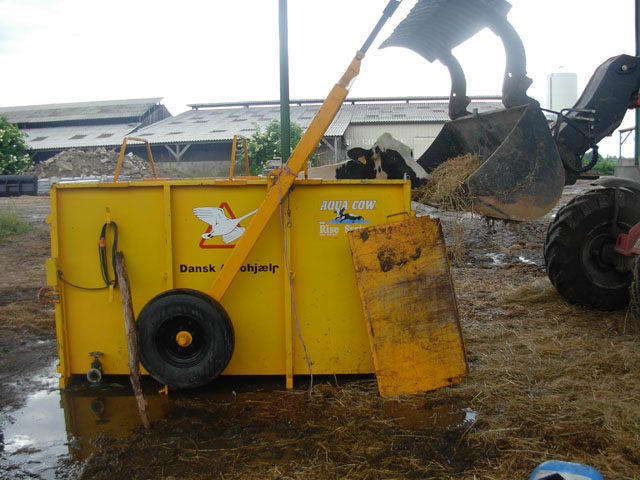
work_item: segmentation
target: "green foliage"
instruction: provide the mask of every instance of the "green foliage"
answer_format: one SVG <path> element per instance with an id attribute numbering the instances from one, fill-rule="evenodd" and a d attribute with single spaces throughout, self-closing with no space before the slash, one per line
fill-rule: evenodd
<path id="1" fill-rule="evenodd" d="M 617 161 L 617 157 L 611 157 L 607 156 L 606 158 L 599 155 L 598 161 L 596 163 L 592 168 L 591 171 L 596 172 L 601 175 L 614 175 L 616 165 Z M 592 156 L 592 152 L 589 152 L 584 155 L 583 161 L 583 165 L 586 165 L 591 162 Z"/>
<path id="2" fill-rule="evenodd" d="M 21 173 L 33 163 L 31 158 L 27 153 L 27 148 L 21 133 L 16 125 L 9 123 L 4 117 L 0 116 L 0 174 L 8 175 Z"/>
<path id="3" fill-rule="evenodd" d="M 0 241 L 11 235 L 19 234 L 31 229 L 31 226 L 13 211 L 6 208 L 0 208 Z"/>
<path id="4" fill-rule="evenodd" d="M 281 152 L 281 142 L 280 121 L 273 119 L 266 127 L 264 131 L 257 125 L 255 125 L 255 132 L 248 140 L 247 145 L 249 157 L 251 175 L 258 175 L 263 171 L 268 160 L 272 160 L 276 157 L 282 157 Z M 298 124 L 291 122 L 290 127 L 290 136 L 291 150 L 293 150 L 302 136 L 303 131 L 302 127 Z"/>
<path id="5" fill-rule="evenodd" d="M 600 157 L 597 162 L 593 168 L 593 170 L 597 171 L 601 175 L 614 175 L 615 172 L 616 162 L 615 160 L 608 158 L 604 158 Z"/>

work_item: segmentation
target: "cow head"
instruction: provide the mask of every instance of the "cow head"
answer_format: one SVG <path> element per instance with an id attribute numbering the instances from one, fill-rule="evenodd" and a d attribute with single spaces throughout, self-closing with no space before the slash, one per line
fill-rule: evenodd
<path id="1" fill-rule="evenodd" d="M 409 178 L 413 189 L 426 183 L 428 176 L 422 167 L 416 163 L 412 156 L 411 150 L 408 146 L 392 137 L 388 132 L 379 137 L 373 147 L 369 149 L 358 147 L 349 149 L 347 153 L 349 160 L 335 170 L 335 179 L 373 179 L 377 178 L 400 179 Z"/>
<path id="2" fill-rule="evenodd" d="M 370 149 L 365 149 L 358 147 L 347 150 L 347 154 L 350 160 L 336 170 L 336 179 L 372 179 L 376 178 L 376 171 L 373 159 L 373 151 Z"/>
<path id="3" fill-rule="evenodd" d="M 427 182 L 427 175 L 423 168 L 418 165 L 413 158 L 411 149 L 405 144 L 394 138 L 388 132 L 380 136 L 373 147 L 373 151 L 380 156 L 380 161 L 382 169 L 386 172 L 389 179 L 403 179 L 406 175 L 411 181 L 412 188 L 416 188 Z"/>
<path id="4" fill-rule="evenodd" d="M 403 157 L 397 151 L 390 149 L 383 151 L 378 147 L 375 147 L 381 159 L 381 166 L 389 179 L 403 179 L 406 175 L 411 181 L 412 188 L 416 188 L 426 183 L 426 179 L 418 177 L 415 171 L 407 163 Z"/>

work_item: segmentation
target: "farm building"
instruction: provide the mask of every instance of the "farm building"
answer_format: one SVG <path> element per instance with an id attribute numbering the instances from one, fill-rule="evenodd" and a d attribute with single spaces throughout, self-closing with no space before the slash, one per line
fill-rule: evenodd
<path id="1" fill-rule="evenodd" d="M 192 104 L 190 110 L 138 130 L 135 135 L 146 139 L 150 142 L 156 162 L 171 162 L 173 168 L 206 171 L 213 175 L 224 175 L 227 171 L 234 135 L 251 136 L 258 126 L 262 131 L 272 120 L 280 118 L 280 107 L 278 101 L 204 104 Z M 330 164 L 345 160 L 347 149 L 356 146 L 370 147 L 382 133 L 388 132 L 412 148 L 415 156 L 419 155 L 429 146 L 448 118 L 448 98 L 422 97 L 404 97 L 400 98 L 355 98 L 346 100 L 326 132 L 317 152 L 317 164 Z M 292 100 L 290 107 L 290 120 L 306 129 L 321 105 L 322 100 Z M 480 112 L 502 108 L 502 104 L 494 97 L 474 99 L 469 108 Z"/>
<path id="2" fill-rule="evenodd" d="M 280 118 L 280 107 L 277 101 L 200 104 L 189 105 L 191 109 L 173 117 L 160 102 L 161 98 L 0 108 L 0 113 L 26 133 L 26 143 L 38 162 L 64 150 L 98 148 L 119 149 L 124 136 L 144 137 L 150 144 L 156 163 L 178 170 L 195 172 L 202 175 L 217 176 L 227 174 L 234 135 L 251 136 L 257 127 L 263 129 L 273 120 Z M 326 133 L 316 154 L 318 164 L 330 164 L 346 159 L 346 150 L 355 146 L 370 147 L 382 133 L 388 132 L 412 148 L 416 158 L 429 146 L 448 118 L 448 97 L 395 97 L 391 98 L 355 98 L 346 100 Z M 323 100 L 292 100 L 290 108 L 291 121 L 307 129 Z M 497 97 L 473 98 L 469 109 L 481 112 L 503 108 Z M 140 143 L 131 142 L 127 149 L 145 157 L 144 148 Z"/>
<path id="3" fill-rule="evenodd" d="M 121 145 L 123 137 L 138 129 L 171 116 L 166 107 L 160 104 L 161 98 L 144 98 L 137 99 L 71 103 L 9 107 L 0 108 L 0 114 L 10 122 L 16 124 L 25 135 L 25 140 L 36 162 L 45 160 L 64 150 L 72 149 L 88 149 L 100 147 L 115 148 Z"/>

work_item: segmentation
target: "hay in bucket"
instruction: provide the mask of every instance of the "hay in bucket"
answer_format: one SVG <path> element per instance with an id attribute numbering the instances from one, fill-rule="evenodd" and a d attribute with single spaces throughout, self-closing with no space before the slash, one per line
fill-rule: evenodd
<path id="1" fill-rule="evenodd" d="M 477 154 L 465 154 L 448 160 L 439 165 L 431 174 L 431 179 L 426 185 L 414 190 L 412 200 L 446 210 L 459 211 L 473 210 L 473 201 L 470 195 L 465 190 L 463 185 L 473 172 L 481 166 L 483 162 Z"/>
<path id="2" fill-rule="evenodd" d="M 477 170 L 483 163 L 479 156 L 474 154 L 467 154 L 452 158 L 444 162 L 431 172 L 431 179 L 427 184 L 414 190 L 412 194 L 412 199 L 417 202 L 432 206 L 440 209 L 455 212 L 450 227 L 451 234 L 447 241 L 450 260 L 455 265 L 463 265 L 465 254 L 464 241 L 465 225 L 462 219 L 462 213 L 473 210 L 473 199 L 465 190 L 463 185 L 473 172 Z"/>

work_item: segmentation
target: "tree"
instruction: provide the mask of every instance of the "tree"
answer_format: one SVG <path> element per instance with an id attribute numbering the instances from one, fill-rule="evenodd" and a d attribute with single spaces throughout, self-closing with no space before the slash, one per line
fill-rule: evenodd
<path id="1" fill-rule="evenodd" d="M 250 161 L 250 170 L 252 175 L 259 175 L 264 169 L 267 161 L 281 156 L 281 140 L 280 121 L 274 118 L 266 127 L 264 131 L 256 124 L 255 131 L 247 143 L 248 153 Z M 290 135 L 292 152 L 299 141 L 303 132 L 302 126 L 291 121 L 290 128 Z"/>
<path id="2" fill-rule="evenodd" d="M 614 175 L 616 164 L 617 158 L 608 156 L 605 158 L 600 155 L 596 163 L 590 170 L 601 175 Z M 590 163 L 593 157 L 591 150 L 585 154 L 583 158 L 583 165 L 586 165 Z"/>
<path id="3" fill-rule="evenodd" d="M 0 174 L 8 175 L 21 173 L 33 163 L 31 157 L 28 155 L 26 145 L 22 135 L 17 126 L 8 122 L 4 117 L 0 116 Z"/>

